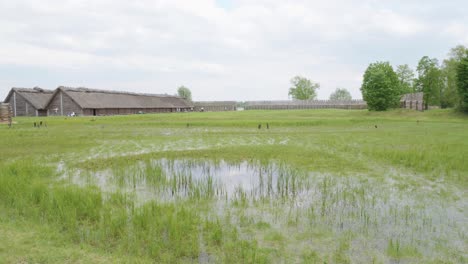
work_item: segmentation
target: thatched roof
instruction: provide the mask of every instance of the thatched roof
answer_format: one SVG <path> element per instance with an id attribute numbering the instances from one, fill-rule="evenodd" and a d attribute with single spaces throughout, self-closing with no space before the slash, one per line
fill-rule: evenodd
<path id="1" fill-rule="evenodd" d="M 149 108 L 190 108 L 194 106 L 189 102 L 180 97 L 167 95 L 145 94 L 127 92 L 103 90 L 84 88 L 73 88 L 60 86 L 62 87 L 57 88 L 56 93 L 62 91 L 66 94 L 83 109 L 114 109 L 118 108 L 122 109 L 129 108 L 142 108 L 140 109 Z"/>
<path id="2" fill-rule="evenodd" d="M 10 100 L 10 98 L 13 94 L 13 92 L 15 92 L 21 96 L 36 109 L 45 109 L 54 92 L 55 91 L 39 88 L 40 87 L 30 88 L 14 88 L 16 87 L 12 88 L 4 101 L 6 102 Z"/>

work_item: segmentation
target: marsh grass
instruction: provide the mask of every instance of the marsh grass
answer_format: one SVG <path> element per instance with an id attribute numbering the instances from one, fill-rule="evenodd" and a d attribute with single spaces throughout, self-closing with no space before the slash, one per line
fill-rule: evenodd
<path id="1" fill-rule="evenodd" d="M 86 243 L 112 252 L 147 257 L 155 261 L 169 263 L 177 262 L 183 260 L 190 262 L 199 257 L 199 239 L 201 232 L 205 232 L 207 241 L 202 242 L 212 246 L 215 252 L 223 252 L 224 248 L 240 252 L 225 257 L 233 262 L 244 261 L 255 264 L 259 258 L 266 259 L 256 252 L 257 248 L 255 242 L 250 242 L 239 237 L 237 231 L 228 232 L 226 238 L 218 220 L 212 222 L 208 219 L 203 220 L 196 209 L 190 206 L 178 204 L 159 204 L 155 201 L 146 203 L 141 206 L 135 206 L 135 200 L 122 193 L 110 193 L 105 200 L 104 195 L 97 187 L 59 186 L 50 187 L 46 180 L 55 171 L 51 168 L 39 166 L 26 162 L 12 164 L 0 173 L 0 196 L 3 205 L 7 207 L 11 218 L 21 217 L 45 224 L 49 224 L 58 227 L 72 241 L 76 243 Z M 213 226 L 219 228 L 200 230 L 200 226 L 208 227 Z M 242 247 L 238 248 L 233 243 L 238 243 Z"/>

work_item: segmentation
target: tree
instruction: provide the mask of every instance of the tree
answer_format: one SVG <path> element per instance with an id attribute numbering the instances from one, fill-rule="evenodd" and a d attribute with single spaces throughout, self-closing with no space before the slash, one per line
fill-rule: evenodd
<path id="1" fill-rule="evenodd" d="M 297 76 L 291 79 L 291 83 L 293 87 L 290 88 L 289 91 L 288 95 L 297 100 L 311 100 L 316 98 L 316 90 L 319 89 L 320 85 L 319 83 L 315 83 L 308 79 L 300 76 Z"/>
<path id="2" fill-rule="evenodd" d="M 417 67 L 418 77 L 416 81 L 416 90 L 424 93 L 424 101 L 425 107 L 427 110 L 429 105 L 440 105 L 440 101 L 443 82 L 442 73 L 438 65 L 438 60 L 434 58 L 432 59 L 426 56 L 424 56 L 419 62 Z"/>
<path id="3" fill-rule="evenodd" d="M 464 55 L 468 49 L 462 45 L 458 45 L 449 51 L 448 58 L 443 61 L 442 69 L 442 74 L 443 82 L 441 94 L 441 107 L 445 108 L 448 107 L 454 107 L 459 103 L 460 99 L 458 95 L 457 88 L 457 69 Z"/>
<path id="4" fill-rule="evenodd" d="M 461 60 L 457 68 L 457 79 L 458 93 L 460 100 L 459 107 L 461 111 L 468 113 L 468 49 L 466 52 L 465 50 L 465 55 Z"/>
<path id="5" fill-rule="evenodd" d="M 457 46 L 451 49 L 448 55 L 449 55 L 449 59 L 450 58 L 456 59 L 455 60 L 460 62 L 465 56 L 467 51 L 468 51 L 468 48 L 462 45 L 457 45 Z"/>
<path id="6" fill-rule="evenodd" d="M 189 101 L 192 101 L 192 95 L 190 89 L 188 89 L 188 88 L 184 86 L 180 86 L 177 91 L 179 97 L 181 97 Z"/>
<path id="7" fill-rule="evenodd" d="M 329 100 L 352 100 L 352 97 L 348 90 L 347 90 L 344 88 L 337 88 L 330 96 Z"/>
<path id="8" fill-rule="evenodd" d="M 384 111 L 388 109 L 388 108 L 397 107 L 399 103 L 400 95 L 399 81 L 397 76 L 389 62 L 376 62 L 369 65 L 364 75 L 361 91 L 364 99 L 367 103 L 369 110 Z"/>
<path id="9" fill-rule="evenodd" d="M 413 87 L 414 80 L 415 74 L 414 76 L 414 71 L 406 64 L 402 65 L 397 66 L 396 73 L 398 77 L 400 85 L 401 93 L 402 94 L 410 93 L 414 92 L 414 85 Z"/>

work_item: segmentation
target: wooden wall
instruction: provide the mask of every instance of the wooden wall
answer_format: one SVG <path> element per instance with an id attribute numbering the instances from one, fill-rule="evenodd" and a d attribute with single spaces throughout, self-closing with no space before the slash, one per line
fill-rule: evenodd
<path id="1" fill-rule="evenodd" d="M 97 116 L 116 115 L 127 115 L 131 114 L 148 113 L 162 113 L 179 112 L 188 111 L 191 109 L 179 109 L 179 111 L 176 110 L 178 109 L 172 108 L 115 108 L 107 109 L 109 108 L 105 109 L 84 109 L 83 111 L 83 115 L 87 116 L 91 116 L 95 115 Z"/>
<path id="2" fill-rule="evenodd" d="M 367 105 L 365 101 L 359 100 L 347 100 L 343 101 L 325 100 L 313 100 L 311 101 L 251 101 L 245 102 L 245 110 L 283 110 L 306 109 L 367 109 Z"/>
<path id="3" fill-rule="evenodd" d="M 73 112 L 77 115 L 83 115 L 83 109 L 77 104 L 66 94 L 61 91 L 57 92 L 47 107 L 49 117 L 50 116 L 61 116 L 61 115 L 65 116 L 70 114 Z"/>
<path id="4" fill-rule="evenodd" d="M 198 102 L 194 102 L 194 111 L 199 112 L 203 110 L 204 111 L 236 111 L 237 107 L 236 102 L 215 101 L 202 101 Z"/>
<path id="5" fill-rule="evenodd" d="M 13 112 L 13 116 L 35 116 L 37 115 L 36 111 L 37 109 L 32 105 L 26 101 L 24 97 L 20 94 L 16 92 L 13 92 L 13 94 L 6 103 L 9 103 L 11 107 Z"/>
<path id="6" fill-rule="evenodd" d="M 411 109 L 419 111 L 424 111 L 425 106 L 424 105 L 424 94 L 423 92 L 419 92 L 417 93 L 411 93 L 403 95 L 400 101 L 401 107 L 402 108 Z"/>

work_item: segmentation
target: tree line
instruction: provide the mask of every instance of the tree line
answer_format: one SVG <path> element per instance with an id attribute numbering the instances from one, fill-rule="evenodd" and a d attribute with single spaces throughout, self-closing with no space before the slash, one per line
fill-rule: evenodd
<path id="1" fill-rule="evenodd" d="M 396 72 L 389 62 L 376 62 L 369 65 L 364 73 L 362 85 L 360 89 L 362 93 L 363 98 L 367 103 L 369 110 L 383 111 L 392 108 L 398 108 L 401 96 L 408 93 L 423 92 L 424 94 L 423 100 L 426 109 L 430 106 L 437 106 L 441 108 L 455 108 L 468 113 L 468 48 L 462 45 L 458 45 L 450 50 L 447 58 L 440 63 L 436 58 L 432 58 L 425 56 L 420 59 L 416 68 L 416 72 L 406 64 L 396 66 Z M 291 86 L 288 95 L 297 100 L 311 100 L 315 99 L 317 95 L 316 90 L 320 88 L 320 84 L 301 76 L 297 76 L 291 79 Z M 329 100 L 351 100 L 352 98 L 348 90 L 341 88 L 337 88 L 330 96 Z M 192 100 L 192 95 L 190 90 L 184 86 L 180 86 L 177 92 L 178 96 L 190 101 Z"/>
<path id="2" fill-rule="evenodd" d="M 407 93 L 424 92 L 424 104 L 426 109 L 430 106 L 437 106 L 441 108 L 455 108 L 468 113 L 468 48 L 460 45 L 451 49 L 447 58 L 440 63 L 436 58 L 432 58 L 425 56 L 420 59 L 417 66 L 416 71 L 414 71 L 406 64 L 397 66 L 395 72 L 389 62 L 381 62 L 371 63 L 365 72 L 361 90 L 364 99 L 367 103 L 370 110 L 374 110 L 381 111 L 398 106 L 400 96 Z"/>

